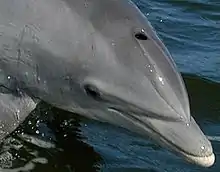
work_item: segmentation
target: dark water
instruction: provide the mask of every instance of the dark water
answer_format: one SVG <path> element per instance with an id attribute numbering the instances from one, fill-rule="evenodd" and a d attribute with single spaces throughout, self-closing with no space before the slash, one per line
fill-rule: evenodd
<path id="1" fill-rule="evenodd" d="M 183 73 L 190 99 L 192 114 L 195 117 L 202 129 L 212 142 L 216 156 L 216 162 L 214 166 L 208 169 L 202 168 L 186 163 L 180 158 L 174 155 L 150 141 L 151 140 L 141 138 L 123 129 L 77 117 L 73 119 L 73 115 L 63 111 L 53 108 L 46 104 L 42 103 L 38 107 L 29 117 L 1 146 L 0 171 L 12 172 L 16 171 L 51 172 L 90 172 L 94 171 L 135 172 L 220 172 L 220 0 L 159 0 L 155 1 L 151 0 L 141 0 L 135 2 L 148 18 L 156 29 L 170 51 L 181 72 Z M 21 138 L 19 133 L 24 133 Z M 28 135 L 32 136 L 30 139 Z"/>

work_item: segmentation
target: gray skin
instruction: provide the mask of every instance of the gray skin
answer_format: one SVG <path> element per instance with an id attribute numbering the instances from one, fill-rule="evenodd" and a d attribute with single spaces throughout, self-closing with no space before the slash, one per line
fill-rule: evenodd
<path id="1" fill-rule="evenodd" d="M 133 3 L 127 0 L 24 0 L 0 0 L 0 82 L 1 86 L 0 105 L 2 128 L 0 135 L 1 140 L 17 127 L 35 107 L 39 100 L 43 100 L 52 105 L 70 112 L 77 113 L 88 118 L 110 123 L 127 129 L 142 135 L 151 137 L 156 142 L 182 156 L 188 161 L 206 167 L 212 166 L 215 159 L 211 144 L 191 116 L 188 97 L 184 83 L 169 53 L 145 17 Z"/>

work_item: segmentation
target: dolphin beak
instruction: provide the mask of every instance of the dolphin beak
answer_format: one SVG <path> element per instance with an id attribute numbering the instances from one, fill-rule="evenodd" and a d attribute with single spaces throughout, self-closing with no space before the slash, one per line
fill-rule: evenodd
<path id="1" fill-rule="evenodd" d="M 192 117 L 188 123 L 184 121 L 168 121 L 157 119 L 142 117 L 135 117 L 139 122 L 141 128 L 148 131 L 148 135 L 153 136 L 151 137 L 161 145 L 166 147 L 175 153 L 181 155 L 185 159 L 190 162 L 198 165 L 204 167 L 209 167 L 213 165 L 215 161 L 215 155 L 214 155 L 211 143 L 203 133 L 200 128 Z"/>

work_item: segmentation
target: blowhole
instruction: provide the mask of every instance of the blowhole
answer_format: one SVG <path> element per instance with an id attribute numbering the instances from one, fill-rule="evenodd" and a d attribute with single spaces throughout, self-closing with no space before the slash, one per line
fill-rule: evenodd
<path id="1" fill-rule="evenodd" d="M 148 40 L 148 39 L 147 35 L 143 32 L 139 32 L 135 33 L 135 38 L 139 40 Z"/>

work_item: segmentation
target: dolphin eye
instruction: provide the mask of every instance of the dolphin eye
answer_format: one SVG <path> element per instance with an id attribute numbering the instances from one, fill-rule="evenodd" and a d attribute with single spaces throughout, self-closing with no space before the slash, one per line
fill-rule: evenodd
<path id="1" fill-rule="evenodd" d="M 99 100 L 101 98 L 101 94 L 99 90 L 95 87 L 91 85 L 86 85 L 85 84 L 84 89 L 87 95 L 97 100 Z"/>
<path id="2" fill-rule="evenodd" d="M 138 33 L 134 33 L 136 34 L 134 35 L 136 39 L 141 40 L 147 40 L 148 38 L 144 32 L 136 32 Z"/>

